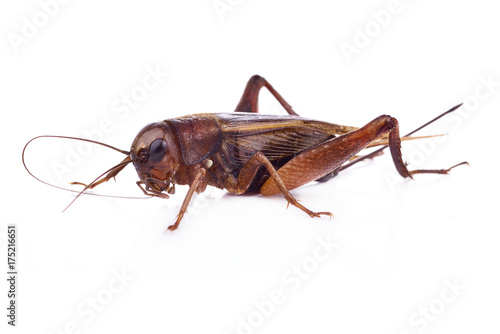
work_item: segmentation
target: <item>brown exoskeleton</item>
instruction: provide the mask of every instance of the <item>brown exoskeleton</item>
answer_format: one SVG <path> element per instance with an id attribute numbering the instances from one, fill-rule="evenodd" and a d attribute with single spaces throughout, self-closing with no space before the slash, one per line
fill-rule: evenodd
<path id="1" fill-rule="evenodd" d="M 431 173 L 446 174 L 453 168 L 466 162 L 447 169 L 409 171 L 402 159 L 398 121 L 393 117 L 386 115 L 379 116 L 361 128 L 333 124 L 299 117 L 285 101 L 264 78 L 255 75 L 249 81 L 234 114 L 196 114 L 152 123 L 143 128 L 133 141 L 130 151 L 122 151 L 103 144 L 127 155 L 124 160 L 87 185 L 77 182 L 72 183 L 86 186 L 81 193 L 113 178 L 129 163 L 133 163 L 140 179 L 137 183 L 144 194 L 164 198 L 174 193 L 176 184 L 190 186 L 174 224 L 167 228 L 172 231 L 176 229 L 186 212 L 193 194 L 203 192 L 208 185 L 228 190 L 232 194 L 255 192 L 265 195 L 282 194 L 287 201 L 313 217 L 324 215 L 332 216 L 331 212 L 313 212 L 298 202 L 289 191 L 315 180 L 324 181 L 345 167 L 345 163 L 357 155 L 363 148 L 379 145 L 388 145 L 368 155 L 352 161 L 349 165 L 375 155 L 388 146 L 397 171 L 403 178 L 410 178 L 417 173 Z M 266 87 L 290 115 L 258 115 L 258 97 L 261 87 Z M 458 105 L 425 125 L 456 109 Z M 423 126 L 404 137 L 411 135 Z"/>

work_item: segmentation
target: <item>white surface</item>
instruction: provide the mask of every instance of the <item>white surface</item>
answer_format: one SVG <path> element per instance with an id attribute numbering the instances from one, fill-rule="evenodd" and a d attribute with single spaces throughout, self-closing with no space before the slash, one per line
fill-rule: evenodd
<path id="1" fill-rule="evenodd" d="M 0 13 L 3 40 L 0 72 L 2 123 L 2 190 L 1 262 L 5 262 L 5 225 L 18 224 L 19 273 L 18 328 L 7 326 L 3 313 L 1 326 L 10 332 L 45 333 L 173 332 L 180 333 L 454 333 L 498 331 L 499 289 L 498 257 L 499 247 L 497 134 L 500 85 L 485 89 L 481 77 L 500 82 L 499 14 L 490 1 L 459 3 L 452 1 L 401 1 L 397 13 L 348 63 L 341 50 L 341 43 L 353 43 L 359 28 L 376 27 L 373 12 L 388 8 L 390 1 L 243 1 L 222 1 L 234 7 L 220 18 L 210 1 L 111 1 L 74 1 L 61 5 L 49 22 L 15 52 L 8 36 L 21 33 L 24 16 L 30 20 L 42 9 L 36 0 L 2 3 Z M 103 137 L 105 142 L 127 150 L 139 129 L 153 121 L 196 112 L 232 112 L 250 75 L 264 75 L 301 115 L 342 124 L 361 125 L 384 112 L 398 118 L 404 134 L 456 104 L 479 94 L 479 106 L 467 109 L 421 133 L 441 132 L 451 134 L 428 153 L 429 146 L 403 144 L 403 154 L 413 167 L 442 168 L 466 160 L 472 165 L 455 169 L 450 176 L 417 176 L 415 181 L 392 184 L 387 180 L 396 172 L 388 154 L 355 168 L 324 184 L 312 184 L 294 191 L 295 196 L 313 210 L 332 210 L 336 219 L 311 219 L 279 197 L 229 196 L 217 191 L 190 211 L 175 233 L 163 232 L 174 220 L 186 190 L 180 187 L 170 201 L 81 198 L 63 215 L 60 211 L 72 200 L 72 194 L 40 184 L 27 174 L 20 161 L 23 145 L 33 136 L 48 134 L 80 136 L 98 127 L 105 118 L 114 129 Z M 120 98 L 141 86 L 149 68 L 169 73 L 126 117 Z M 89 161 L 98 168 L 89 177 L 97 176 L 122 158 L 117 154 L 106 161 L 90 156 L 73 171 L 87 170 Z M 132 166 L 107 187 L 128 185 L 138 195 Z M 260 112 L 281 113 L 280 107 L 266 91 L 261 97 Z M 334 240 L 339 246 L 330 254 L 319 248 L 318 240 Z M 310 276 L 301 278 L 290 271 L 294 264 L 308 266 Z M 55 142 L 47 150 L 61 157 L 66 144 Z M 124 284 L 113 277 L 123 270 L 132 278 Z M 256 305 L 272 298 L 275 304 L 262 312 Z M 1 280 L 2 306 L 7 304 L 5 280 Z M 91 298 L 97 298 L 99 311 L 91 311 Z M 454 295 L 450 283 L 462 286 Z M 241 327 L 242 318 L 254 327 Z M 430 308 L 427 318 L 421 314 Z"/>

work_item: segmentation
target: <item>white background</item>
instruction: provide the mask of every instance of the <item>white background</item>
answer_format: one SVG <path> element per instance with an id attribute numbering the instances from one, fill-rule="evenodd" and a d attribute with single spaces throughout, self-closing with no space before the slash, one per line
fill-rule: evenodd
<path id="1" fill-rule="evenodd" d="M 499 246 L 497 133 L 500 87 L 499 11 L 488 1 L 401 1 L 390 18 L 383 16 L 391 1 L 224 1 L 231 9 L 219 15 L 212 1 L 71 1 L 51 7 L 52 17 L 42 13 L 41 1 L 3 2 L 0 9 L 2 35 L 0 71 L 2 123 L 2 171 L 1 267 L 6 269 L 6 225 L 18 225 L 18 328 L 6 326 L 7 282 L 0 284 L 2 328 L 9 327 L 9 332 L 50 333 L 170 332 L 183 333 L 461 333 L 499 330 Z M 411 168 L 444 168 L 467 159 L 471 166 L 456 168 L 449 176 L 421 175 L 400 183 L 388 154 L 349 170 L 330 182 L 305 186 L 292 193 L 312 210 L 333 211 L 335 219 L 311 219 L 294 207 L 287 209 L 283 197 L 233 196 L 213 190 L 192 208 L 175 233 L 163 232 L 174 220 L 187 187 L 179 187 L 170 200 L 128 200 L 83 196 L 64 215 L 60 212 L 73 198 L 73 194 L 43 185 L 28 175 L 21 164 L 21 152 L 26 141 L 40 134 L 83 136 L 109 118 L 111 128 L 102 141 L 126 150 L 139 130 L 152 121 L 198 112 L 231 112 L 237 103 L 248 78 L 255 73 L 266 77 L 301 116 L 359 127 L 384 112 L 398 118 L 403 135 L 463 100 L 470 105 L 421 133 L 448 133 L 446 140 L 403 144 L 403 153 Z M 125 117 L 114 109 L 122 96 L 139 89 L 149 67 L 169 74 Z M 109 161 L 91 154 L 71 172 L 87 172 L 85 180 L 68 174 L 70 180 L 88 182 L 123 158 L 114 152 Z M 40 178 L 51 179 L 50 163 L 41 159 L 50 153 L 65 159 L 67 143 L 55 141 L 33 153 L 30 166 L 41 168 Z M 102 190 L 129 185 L 133 194 L 140 195 L 132 165 Z M 260 112 L 283 113 L 279 105 L 266 92 L 262 93 Z M 27 20 L 41 26 L 16 47 L 12 36 L 22 36 Z M 337 247 L 331 254 L 322 249 L 318 240 L 335 241 Z M 360 46 L 348 61 L 340 46 Z M 304 266 L 308 276 L 291 273 L 292 265 Z M 261 302 L 280 292 L 279 303 Z M 374 11 L 385 20 L 383 26 L 375 20 Z M 117 273 L 125 273 L 125 283 L 115 279 Z M 359 32 L 367 29 L 372 36 L 363 38 Z M 483 86 L 486 79 L 495 85 Z M 460 286 L 450 291 L 449 284 Z"/>

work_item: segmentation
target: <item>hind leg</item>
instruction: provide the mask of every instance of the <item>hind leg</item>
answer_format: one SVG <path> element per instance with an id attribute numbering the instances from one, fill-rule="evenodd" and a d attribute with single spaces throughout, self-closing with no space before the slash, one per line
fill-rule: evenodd
<path id="1" fill-rule="evenodd" d="M 372 142 L 389 133 L 389 147 L 393 161 L 398 172 L 402 177 L 411 178 L 413 174 L 426 173 L 445 174 L 458 165 L 452 167 L 447 169 L 431 170 L 417 170 L 409 171 L 403 161 L 400 147 L 401 139 L 399 135 L 399 128 L 398 121 L 394 118 L 387 115 L 383 115 L 378 117 L 360 129 L 326 141 L 301 152 L 280 168 L 277 173 L 287 189 L 291 190 L 310 182 L 321 178 L 335 170 L 348 160 L 354 156 Z M 269 178 L 260 189 L 260 193 L 264 195 L 273 195 L 281 192 L 274 182 L 273 178 Z"/>
<path id="2" fill-rule="evenodd" d="M 266 87 L 270 92 L 280 103 L 287 112 L 291 115 L 299 115 L 294 112 L 292 108 L 275 89 L 271 86 L 267 80 L 262 77 L 258 75 L 253 75 L 249 80 L 247 84 L 243 94 L 235 110 L 237 112 L 247 112 L 258 113 L 258 98 L 260 91 L 261 87 Z"/>

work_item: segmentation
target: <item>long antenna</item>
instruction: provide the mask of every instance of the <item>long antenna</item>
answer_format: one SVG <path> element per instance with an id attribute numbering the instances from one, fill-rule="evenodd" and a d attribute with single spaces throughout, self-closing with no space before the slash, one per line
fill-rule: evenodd
<path id="1" fill-rule="evenodd" d="M 59 138 L 64 139 L 79 140 L 88 142 L 100 145 L 109 148 L 126 155 L 130 155 L 130 152 L 122 150 L 107 144 L 92 140 L 80 138 L 64 136 L 46 135 L 43 135 L 32 138 L 24 147 L 22 153 L 22 161 L 23 165 L 26 170 L 33 178 L 42 183 L 55 188 L 63 190 L 80 194 L 82 192 L 72 189 L 70 189 L 55 185 L 42 180 L 35 176 L 28 168 L 25 161 L 25 152 L 29 144 L 33 141 L 40 138 Z M 138 197 L 106 195 L 86 192 L 85 194 L 88 195 L 106 197 L 122 198 L 129 199 L 146 199 L 151 197 Z"/>
<path id="2" fill-rule="evenodd" d="M 84 141 L 104 146 L 112 149 L 126 155 L 130 155 L 130 151 L 121 150 L 108 144 L 88 139 L 73 137 L 66 136 L 48 135 L 42 135 L 33 138 L 26 144 L 23 150 L 23 162 L 24 160 L 24 152 L 27 146 L 33 141 L 39 138 L 56 138 L 67 139 Z"/>

